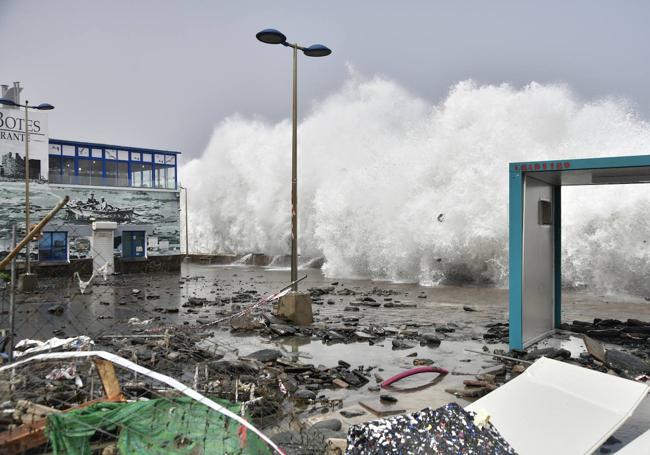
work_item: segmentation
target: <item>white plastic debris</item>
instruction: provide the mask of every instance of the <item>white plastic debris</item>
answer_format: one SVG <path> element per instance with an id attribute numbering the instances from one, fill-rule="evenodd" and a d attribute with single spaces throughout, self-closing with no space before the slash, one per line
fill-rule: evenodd
<path id="1" fill-rule="evenodd" d="M 67 350 L 84 350 L 94 345 L 93 340 L 87 336 L 80 336 L 63 339 L 55 337 L 44 342 L 39 340 L 27 339 L 22 340 L 16 344 L 14 352 L 14 358 L 20 358 L 25 356 L 52 350 L 56 349 Z"/>
<path id="2" fill-rule="evenodd" d="M 479 409 L 474 417 L 473 423 L 480 429 L 481 429 L 488 424 L 490 420 L 490 416 L 488 412 L 484 409 Z"/>
<path id="3" fill-rule="evenodd" d="M 108 263 L 107 263 L 93 271 L 92 275 L 88 281 L 83 281 L 80 277 L 79 273 L 77 272 L 74 273 L 74 277 L 76 277 L 79 283 L 80 294 L 85 294 L 86 289 L 90 286 L 96 275 L 98 273 L 102 275 L 104 281 L 108 280 L 107 279 L 108 271 Z"/>
<path id="4" fill-rule="evenodd" d="M 128 320 L 128 324 L 131 325 L 135 326 L 146 325 L 150 324 L 153 320 L 152 319 L 142 320 L 136 317 L 133 317 Z"/>
<path id="5" fill-rule="evenodd" d="M 650 390 L 648 385 L 562 362 L 542 357 L 514 379 L 466 407 L 468 411 L 478 412 L 483 409 L 490 414 L 490 421 L 504 438 L 518 453 L 535 455 L 563 453 L 572 454 L 590 454 L 599 448 L 632 414 Z"/>
<path id="6" fill-rule="evenodd" d="M 73 364 L 67 367 L 56 368 L 51 371 L 46 377 L 46 379 L 51 380 L 61 380 L 63 379 L 70 380 L 74 379 L 77 375 L 76 370 L 76 366 Z"/>
<path id="7" fill-rule="evenodd" d="M 76 364 L 73 363 L 67 367 L 56 368 L 51 371 L 45 378 L 52 381 L 63 380 L 74 380 L 75 384 L 77 388 L 83 388 L 83 381 L 77 373 Z"/>

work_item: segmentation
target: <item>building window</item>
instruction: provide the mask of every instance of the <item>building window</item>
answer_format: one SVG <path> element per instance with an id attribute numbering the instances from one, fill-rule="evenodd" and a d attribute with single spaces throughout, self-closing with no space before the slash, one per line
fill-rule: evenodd
<path id="1" fill-rule="evenodd" d="M 92 159 L 91 162 L 91 185 L 101 185 L 103 182 L 103 164 L 101 159 Z"/>
<path id="2" fill-rule="evenodd" d="M 65 156 L 61 158 L 62 168 L 61 183 L 66 184 L 75 184 L 75 157 L 69 157 Z"/>
<path id="3" fill-rule="evenodd" d="M 50 154 L 49 159 L 49 167 L 48 180 L 53 183 L 61 183 L 62 178 L 61 173 L 61 156 L 55 155 Z"/>
<path id="4" fill-rule="evenodd" d="M 170 153 L 155 153 L 131 150 L 120 150 L 113 148 L 106 148 L 70 145 L 50 144 L 50 157 L 49 180 L 54 183 L 101 186 L 134 187 L 147 188 L 176 189 L 177 169 L 177 157 Z M 40 173 L 36 168 L 33 172 Z"/>
<path id="5" fill-rule="evenodd" d="M 123 231 L 121 236 L 122 238 L 122 257 L 127 258 L 138 258 L 146 256 L 145 235 L 145 231 Z"/>
<path id="6" fill-rule="evenodd" d="M 84 159 L 79 159 L 78 168 L 77 172 L 78 178 L 77 183 L 83 185 L 91 185 L 91 164 L 90 160 Z"/>
<path id="7" fill-rule="evenodd" d="M 117 164 L 117 181 L 116 186 L 126 187 L 129 186 L 128 166 L 128 162 L 119 161 Z"/>
<path id="8" fill-rule="evenodd" d="M 152 187 L 152 163 L 136 162 L 131 162 L 131 186 L 138 187 Z"/>
<path id="9" fill-rule="evenodd" d="M 173 155 L 169 155 L 155 154 L 155 185 L 157 188 L 174 189 L 176 188 L 176 157 Z"/>
<path id="10" fill-rule="evenodd" d="M 45 231 L 39 241 L 39 247 L 38 251 L 39 257 L 39 261 L 44 262 L 53 261 L 57 261 L 59 262 L 68 260 L 68 251 L 67 232 L 49 232 Z"/>

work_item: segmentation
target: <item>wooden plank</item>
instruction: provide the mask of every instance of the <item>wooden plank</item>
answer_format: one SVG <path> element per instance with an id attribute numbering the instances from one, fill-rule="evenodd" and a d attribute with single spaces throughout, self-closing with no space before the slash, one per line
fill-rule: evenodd
<path id="1" fill-rule="evenodd" d="M 349 384 L 342 380 L 338 378 L 337 378 L 333 380 L 332 383 L 340 388 L 347 389 L 349 386 Z"/>
<path id="2" fill-rule="evenodd" d="M 37 404 L 24 400 L 18 400 L 16 404 L 16 408 L 21 411 L 21 423 L 28 425 L 41 420 L 54 413 L 60 413 L 60 410 Z"/>
<path id="3" fill-rule="evenodd" d="M 42 419 L 29 424 L 24 424 L 14 429 L 0 433 L 0 451 L 4 454 L 11 455 L 24 453 L 30 449 L 46 444 L 48 440 L 44 433 L 46 419 Z"/>
<path id="4" fill-rule="evenodd" d="M 378 399 L 373 399 L 375 400 L 359 401 L 359 404 L 374 414 L 380 417 L 404 413 L 406 410 L 400 406 L 392 405 L 383 403 Z"/>
<path id="5" fill-rule="evenodd" d="M 124 400 L 119 381 L 116 375 L 114 366 L 112 362 L 102 359 L 96 358 L 94 361 L 98 371 L 106 397 L 110 400 L 116 400 L 120 401 Z"/>
<path id="6" fill-rule="evenodd" d="M 28 424 L 23 424 L 12 430 L 5 431 L 0 434 L 0 453 L 9 455 L 22 454 L 29 450 L 40 446 L 46 444 L 48 440 L 44 432 L 46 424 L 46 419 L 42 419 Z M 77 407 L 71 408 L 62 412 L 86 407 L 96 403 L 115 401 L 123 401 L 123 398 L 110 400 L 102 399 L 94 400 L 84 403 Z"/>

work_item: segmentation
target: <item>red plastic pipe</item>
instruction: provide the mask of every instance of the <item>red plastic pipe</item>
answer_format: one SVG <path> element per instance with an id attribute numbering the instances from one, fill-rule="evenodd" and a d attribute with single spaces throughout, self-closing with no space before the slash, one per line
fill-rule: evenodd
<path id="1" fill-rule="evenodd" d="M 388 379 L 381 383 L 381 387 L 384 388 L 400 380 L 413 375 L 430 372 L 431 373 L 438 373 L 441 375 L 445 375 L 449 373 L 448 370 L 442 368 L 429 366 L 424 366 L 411 369 L 400 373 Z"/>

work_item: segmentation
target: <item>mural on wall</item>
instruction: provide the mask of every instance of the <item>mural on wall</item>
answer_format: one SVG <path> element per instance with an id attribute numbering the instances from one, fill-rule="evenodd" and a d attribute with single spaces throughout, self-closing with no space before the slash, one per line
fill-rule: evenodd
<path id="1" fill-rule="evenodd" d="M 146 230 L 148 235 L 147 250 L 148 255 L 180 254 L 179 196 L 175 191 L 162 191 L 94 188 L 52 185 L 44 182 L 32 181 L 30 185 L 30 202 L 33 222 L 35 223 L 48 213 L 55 204 L 67 194 L 71 199 L 50 224 L 50 230 L 64 230 L 68 232 L 70 259 L 90 257 L 90 224 L 95 221 L 114 221 L 123 226 L 123 230 L 136 230 L 140 227 Z M 20 237 L 24 232 L 24 181 L 0 180 L 0 256 L 6 255 L 10 248 L 12 224 L 16 223 Z M 121 243 L 120 234 L 115 232 L 115 252 L 119 255 Z"/>

